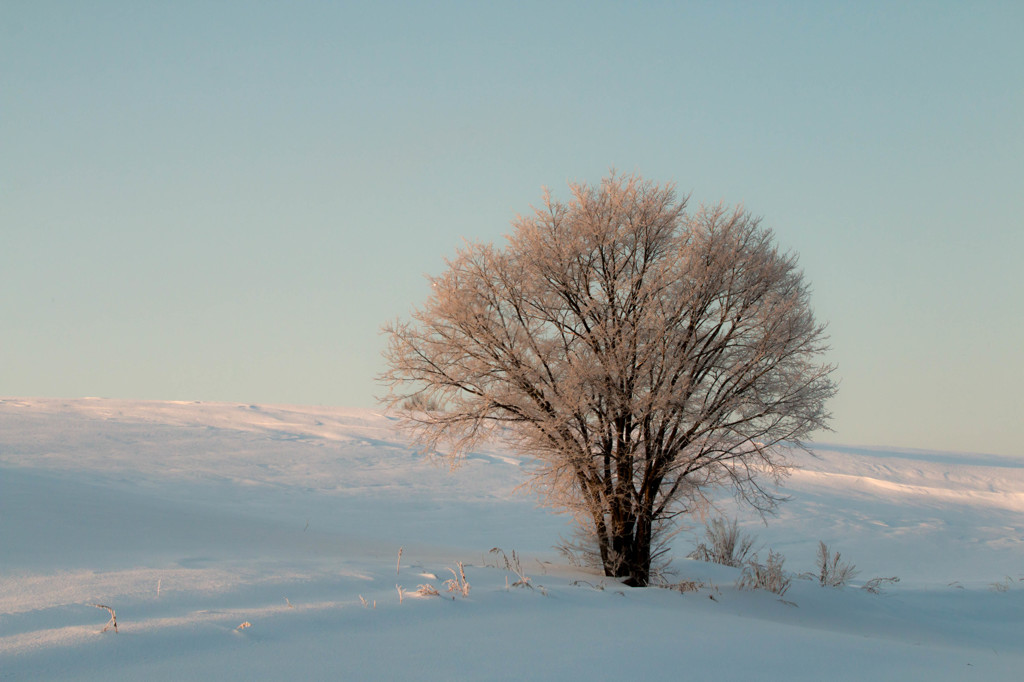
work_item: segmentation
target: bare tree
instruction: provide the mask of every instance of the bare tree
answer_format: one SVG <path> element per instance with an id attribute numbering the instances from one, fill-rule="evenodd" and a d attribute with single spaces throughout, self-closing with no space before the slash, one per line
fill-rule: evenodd
<path id="1" fill-rule="evenodd" d="M 442 406 L 432 411 L 405 410 L 405 420 L 428 450 L 446 449 L 453 462 L 482 439 L 496 433 L 536 459 L 533 482 L 551 505 L 572 511 L 594 541 L 606 574 L 636 586 L 650 581 L 652 549 L 677 515 L 702 509 L 711 490 L 725 486 L 759 510 L 770 511 L 778 500 L 762 480 L 776 480 L 787 472 L 784 442 L 800 447 L 811 432 L 827 425 L 826 400 L 835 393 L 831 367 L 816 360 L 825 347 L 824 327 L 815 322 L 796 255 L 779 252 L 769 231 L 747 213 L 719 206 L 686 213 L 687 199 L 677 200 L 673 187 L 613 174 L 596 187 L 573 183 L 570 203 L 557 202 L 545 191 L 543 207 L 515 220 L 505 248 L 469 242 L 431 282 L 433 293 L 408 321 L 386 324 L 389 402 L 393 408 L 412 398 Z"/>

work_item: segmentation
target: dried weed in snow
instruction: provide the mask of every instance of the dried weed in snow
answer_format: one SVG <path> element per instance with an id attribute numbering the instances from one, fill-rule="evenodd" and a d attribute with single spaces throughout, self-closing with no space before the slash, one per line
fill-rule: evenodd
<path id="1" fill-rule="evenodd" d="M 109 629 L 113 628 L 114 632 L 118 633 L 118 626 L 114 609 L 108 606 L 100 604 L 90 604 L 88 605 L 108 611 L 110 615 L 110 619 L 101 632 L 106 633 Z"/>

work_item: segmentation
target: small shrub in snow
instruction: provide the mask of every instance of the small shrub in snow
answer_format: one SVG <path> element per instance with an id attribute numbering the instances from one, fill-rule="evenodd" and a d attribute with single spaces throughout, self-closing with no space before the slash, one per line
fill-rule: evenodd
<path id="1" fill-rule="evenodd" d="M 734 567 L 739 567 L 744 564 L 755 542 L 755 538 L 740 531 L 735 520 L 729 523 L 723 518 L 716 518 L 709 521 L 705 528 L 705 539 L 698 544 L 695 550 L 687 556 L 692 559 L 716 563 Z"/>
<path id="2" fill-rule="evenodd" d="M 761 564 L 756 553 L 744 566 L 740 577 L 737 583 L 737 588 L 750 590 L 759 589 L 767 590 L 780 596 L 784 595 L 791 583 L 791 577 L 783 571 L 784 556 L 770 549 L 766 564 Z"/>
<path id="3" fill-rule="evenodd" d="M 820 585 L 827 587 L 844 587 L 858 572 L 853 564 L 841 561 L 839 552 L 831 554 L 829 548 L 823 541 L 819 541 L 817 561 L 818 569 L 817 577 Z"/>

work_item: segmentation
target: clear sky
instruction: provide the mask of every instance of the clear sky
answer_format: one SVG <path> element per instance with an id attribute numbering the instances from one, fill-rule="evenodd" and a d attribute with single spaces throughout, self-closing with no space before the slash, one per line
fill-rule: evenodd
<path id="1" fill-rule="evenodd" d="M 742 203 L 774 230 L 780 245 L 799 252 L 819 319 L 828 321 L 842 389 L 832 404 L 835 431 L 818 440 L 1024 455 L 1024 9 L 1022 2 L 463 2 L 64 2 L 0 0 L 0 395 L 132 398 L 374 406 L 383 340 L 378 329 L 428 296 L 424 274 L 437 274 L 462 240 L 500 240 L 514 215 L 539 202 L 543 185 L 563 198 L 567 181 L 598 182 L 611 168 L 677 184 L 695 203 Z"/>

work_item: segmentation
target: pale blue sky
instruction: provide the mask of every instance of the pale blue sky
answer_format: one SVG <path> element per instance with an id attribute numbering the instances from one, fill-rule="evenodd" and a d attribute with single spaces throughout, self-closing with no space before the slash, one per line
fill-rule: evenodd
<path id="1" fill-rule="evenodd" d="M 819 319 L 828 320 L 842 389 L 832 404 L 835 432 L 818 436 L 824 441 L 1024 454 L 1024 236 L 1024 2 L 574 3 L 113 2 L 0 1 L 0 395 L 134 398 L 373 406 L 381 364 L 379 326 L 427 297 L 426 273 L 436 274 L 463 239 L 500 240 L 513 217 L 539 201 L 543 185 L 562 197 L 567 180 L 599 181 L 611 167 L 676 184 L 698 202 L 742 203 L 774 229 L 779 243 L 800 253 Z"/>

